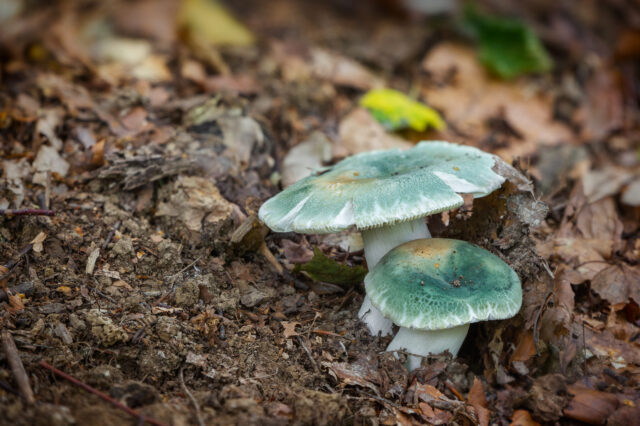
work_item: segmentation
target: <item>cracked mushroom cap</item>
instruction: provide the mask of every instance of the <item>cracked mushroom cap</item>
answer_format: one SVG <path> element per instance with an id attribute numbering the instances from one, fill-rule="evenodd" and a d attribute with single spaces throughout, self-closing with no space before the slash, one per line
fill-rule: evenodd
<path id="1" fill-rule="evenodd" d="M 259 211 L 259 218 L 275 232 L 328 233 L 344 230 L 354 225 L 361 230 L 415 219 L 455 208 L 463 204 L 463 199 L 458 193 L 468 193 L 478 197 L 486 196 L 501 186 L 505 179 L 494 171 L 495 165 L 507 165 L 500 158 L 472 147 L 439 141 L 418 143 L 414 148 L 404 151 L 398 150 L 376 151 L 358 154 L 347 158 L 329 168 L 302 179 L 284 190 L 263 204 Z"/>
<path id="2" fill-rule="evenodd" d="M 440 330 L 480 321 L 504 319 L 512 317 L 521 309 L 522 293 L 520 280 L 514 270 L 502 260 L 486 250 L 463 241 L 448 239 L 431 238 L 411 241 L 398 246 L 387 253 L 365 278 L 366 291 L 373 304 L 398 326 L 424 330 Z"/>

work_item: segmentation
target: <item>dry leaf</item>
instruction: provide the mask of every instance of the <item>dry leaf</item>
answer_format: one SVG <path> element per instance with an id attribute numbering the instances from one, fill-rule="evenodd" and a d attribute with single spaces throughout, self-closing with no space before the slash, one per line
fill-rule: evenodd
<path id="1" fill-rule="evenodd" d="M 405 149 L 411 148 L 414 145 L 394 135 L 389 134 L 379 122 L 372 116 L 370 112 L 362 108 L 358 108 L 345 117 L 340 123 L 339 128 L 339 141 L 334 144 L 334 157 L 345 157 L 349 155 L 375 150 L 383 150 L 396 148 Z"/>
<path id="2" fill-rule="evenodd" d="M 286 321 L 282 321 L 281 323 L 284 329 L 283 334 L 284 338 L 289 338 L 293 336 L 297 336 L 300 334 L 295 331 L 295 327 L 301 324 L 299 322 L 291 321 L 292 322 Z"/>
<path id="3" fill-rule="evenodd" d="M 488 410 L 488 406 L 482 383 L 477 377 L 474 377 L 473 384 L 469 392 L 468 397 L 468 401 L 474 409 L 478 418 L 479 426 L 488 426 L 490 418 L 490 411 Z"/>
<path id="4" fill-rule="evenodd" d="M 45 240 L 47 236 L 44 232 L 40 232 L 31 242 L 32 246 L 33 244 L 32 250 L 37 253 L 38 253 L 42 252 L 43 248 L 43 243 Z"/>
<path id="5" fill-rule="evenodd" d="M 529 412 L 525 410 L 516 410 L 513 414 L 511 420 L 510 426 L 540 426 L 539 423 L 533 420 Z"/>
<path id="6" fill-rule="evenodd" d="M 551 146 L 573 138 L 570 130 L 562 124 L 552 120 L 553 98 L 541 88 L 536 87 L 526 79 L 520 79 L 510 82 L 500 81 L 490 76 L 477 59 L 476 52 L 469 47 L 454 43 L 444 42 L 435 46 L 423 61 L 422 66 L 437 81 L 447 81 L 453 73 L 453 78 L 445 84 L 434 84 L 424 89 L 423 94 L 426 101 L 429 105 L 443 112 L 448 122 L 464 133 L 470 135 L 486 134 L 482 130 L 492 118 L 502 117 L 522 138 L 514 138 L 508 147 L 496 150 L 497 154 L 509 160 L 517 156 L 524 156 L 536 152 L 540 146 Z"/>
<path id="7" fill-rule="evenodd" d="M 565 416 L 576 420 L 595 425 L 599 425 L 604 424 L 609 416 L 615 412 L 619 405 L 619 401 L 615 395 L 591 389 L 578 385 L 569 386 L 569 391 L 573 398 L 564 410 Z"/>
<path id="8" fill-rule="evenodd" d="M 609 267 L 600 271 L 591 281 L 591 288 L 603 298 L 611 304 L 625 304 L 629 303 L 631 299 L 637 303 L 640 303 L 640 269 L 636 266 L 629 266 L 623 262 Z"/>
<path id="9" fill-rule="evenodd" d="M 331 370 L 341 381 L 347 385 L 355 385 L 371 389 L 373 391 L 377 394 L 379 394 L 378 386 L 377 385 L 381 383 L 381 379 L 376 362 L 364 356 L 360 356 L 354 363 L 333 363 L 329 365 Z"/>

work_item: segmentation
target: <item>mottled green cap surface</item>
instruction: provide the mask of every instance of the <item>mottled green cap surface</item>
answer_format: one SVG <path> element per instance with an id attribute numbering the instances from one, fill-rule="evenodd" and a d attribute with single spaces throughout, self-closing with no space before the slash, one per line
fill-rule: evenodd
<path id="1" fill-rule="evenodd" d="M 387 253 L 365 278 L 366 291 L 373 304 L 397 325 L 416 329 L 433 330 L 446 329 L 472 322 L 509 318 L 515 315 L 521 307 L 522 295 L 521 283 L 515 271 L 498 257 L 481 248 L 463 241 L 435 238 L 415 240 L 400 245 Z"/>
<path id="2" fill-rule="evenodd" d="M 463 204 L 463 200 L 459 193 L 469 193 L 477 197 L 485 196 L 501 186 L 505 179 L 492 170 L 496 162 L 504 162 L 496 156 L 471 147 L 445 142 L 421 142 L 412 149 L 404 151 L 398 150 L 376 151 L 355 155 L 347 158 L 325 171 L 316 173 L 297 182 L 263 204 L 259 212 L 259 218 L 273 230 L 278 232 L 325 233 L 341 231 L 354 225 L 362 230 L 409 220 L 452 209 Z"/>

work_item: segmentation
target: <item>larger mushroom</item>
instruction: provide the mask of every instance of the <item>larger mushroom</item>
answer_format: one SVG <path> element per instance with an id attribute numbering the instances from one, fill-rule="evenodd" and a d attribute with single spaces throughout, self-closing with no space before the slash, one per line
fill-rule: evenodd
<path id="1" fill-rule="evenodd" d="M 455 357 L 468 332 L 469 324 L 474 322 L 510 318 L 519 311 L 522 301 L 521 283 L 515 271 L 498 257 L 483 249 L 463 241 L 436 238 L 410 241 L 399 246 L 387 253 L 365 278 L 365 286 L 372 303 L 401 328 L 388 346 L 387 351 L 405 350 L 411 354 L 407 360 L 410 371 L 420 366 L 422 356 L 447 350 Z"/>
<path id="2" fill-rule="evenodd" d="M 423 217 L 458 207 L 464 203 L 460 193 L 472 194 L 476 197 L 486 196 L 501 186 L 505 179 L 494 171 L 498 166 L 509 168 L 500 158 L 471 147 L 440 141 L 420 143 L 410 150 L 375 151 L 351 156 L 329 168 L 302 179 L 267 201 L 259 210 L 259 218 L 275 232 L 328 233 L 341 231 L 355 225 L 362 233 L 366 260 L 370 270 L 391 249 L 407 241 L 431 237 Z M 392 322 L 381 314 L 366 296 L 358 315 L 367 325 L 372 334 L 392 334 Z"/>

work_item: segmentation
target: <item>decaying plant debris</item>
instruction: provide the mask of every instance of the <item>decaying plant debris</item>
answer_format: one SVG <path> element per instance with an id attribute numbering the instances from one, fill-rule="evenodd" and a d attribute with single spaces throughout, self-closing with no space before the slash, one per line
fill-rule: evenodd
<path id="1" fill-rule="evenodd" d="M 640 359 L 640 148 L 638 73 L 640 69 L 640 9 L 636 2 L 479 2 L 483 9 L 505 16 L 519 16 L 540 35 L 555 61 L 554 72 L 501 80 L 484 69 L 467 37 L 456 30 L 456 10 L 436 20 L 419 16 L 397 1 L 325 2 L 283 0 L 226 2 L 237 21 L 226 22 L 225 38 L 200 26 L 194 16 L 223 16 L 205 0 L 73 1 L 48 2 L 11 0 L 0 12 L 0 245 L 0 399 L 0 424 L 140 424 L 147 418 L 159 424 L 497 424 L 532 425 L 541 423 L 630 425 L 638 419 Z M 411 375 L 393 355 L 383 352 L 390 339 L 371 337 L 356 315 L 364 294 L 357 280 L 364 265 L 361 238 L 354 232 L 326 235 L 271 234 L 255 217 L 262 202 L 279 191 L 279 176 L 300 176 L 295 155 L 306 155 L 304 164 L 327 165 L 351 154 L 376 149 L 407 148 L 420 139 L 443 139 L 469 144 L 504 157 L 535 182 L 511 181 L 494 194 L 428 220 L 433 235 L 470 241 L 498 255 L 518 272 L 524 287 L 523 308 L 513 320 L 475 324 L 456 359 L 445 354 L 429 358 Z M 389 132 L 357 104 L 364 91 L 383 86 L 410 93 L 438 111 L 448 124 L 443 130 Z M 309 148 L 290 151 L 304 142 Z"/>

